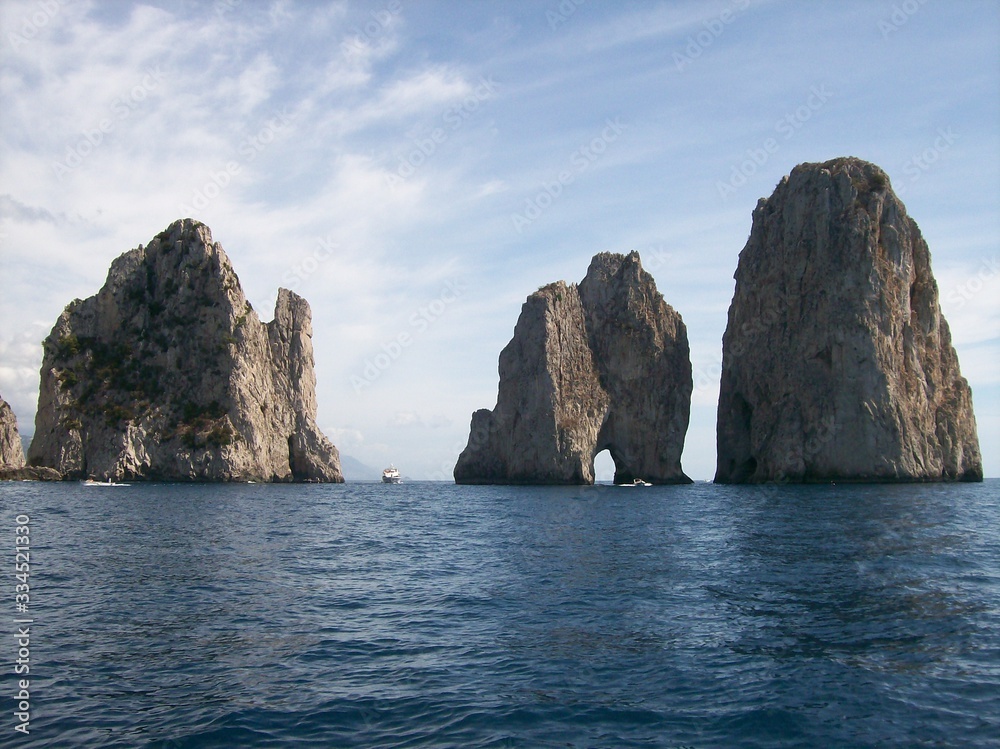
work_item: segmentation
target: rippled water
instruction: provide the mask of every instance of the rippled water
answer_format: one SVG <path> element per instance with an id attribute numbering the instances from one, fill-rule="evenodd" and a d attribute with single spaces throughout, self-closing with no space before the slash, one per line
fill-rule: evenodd
<path id="1" fill-rule="evenodd" d="M 0 484 L 9 570 L 13 568 L 14 516 L 26 512 L 31 527 L 31 746 L 298 747 L 576 747 L 996 746 L 1000 732 L 1000 481 L 978 485 L 763 487 L 681 486 L 643 489 L 468 487 L 429 483 L 286 486 L 137 485 L 118 489 L 46 484 Z M 6 624 L 3 690 L 13 706 L 14 624 Z M 10 708 L 0 724 L 0 745 L 21 744 Z M 14 620 L 14 579 L 8 574 L 0 610 Z"/>

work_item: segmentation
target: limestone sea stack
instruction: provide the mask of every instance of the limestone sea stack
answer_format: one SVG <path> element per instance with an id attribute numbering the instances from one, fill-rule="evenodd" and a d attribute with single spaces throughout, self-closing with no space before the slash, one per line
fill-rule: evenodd
<path id="1" fill-rule="evenodd" d="M 739 257 L 735 289 L 723 342 L 723 361 L 717 425 L 718 457 L 715 481 L 725 483 L 851 481 L 980 481 L 983 473 L 970 387 L 961 374 L 947 323 L 942 315 L 927 244 L 879 167 L 852 157 L 798 165 L 754 211 L 751 235 Z"/>
<path id="2" fill-rule="evenodd" d="M 105 285 L 95 296 L 68 304 L 45 341 L 35 433 L 29 451 L 30 464 L 53 467 L 69 478 L 88 477 L 117 480 L 286 481 L 343 482 L 338 452 L 318 428 L 310 307 L 304 299 L 285 289 L 279 290 L 273 322 L 263 324 L 245 297 L 228 257 L 205 225 L 190 219 L 177 221 L 147 244 L 123 254 L 112 263 Z"/>
<path id="3" fill-rule="evenodd" d="M 57 481 L 63 478 L 59 472 L 48 468 L 34 467 L 26 465 L 24 453 L 16 422 L 16 418 L 9 404 L 0 397 L 0 481 L 31 481 L 38 480 Z"/>
<path id="4" fill-rule="evenodd" d="M 25 458 L 18 430 L 15 416 L 9 404 L 0 397 L 0 471 L 21 469 L 25 466 Z"/>
<path id="5" fill-rule="evenodd" d="M 615 481 L 620 483 L 639 478 L 655 483 L 688 483 L 679 463 L 689 418 L 692 377 L 686 330 L 681 318 L 663 299 L 650 275 L 642 269 L 639 256 L 604 253 L 595 256 L 581 285 L 555 282 L 530 295 L 524 304 L 510 343 L 501 352 L 499 362 L 500 384 L 496 408 L 474 413 L 468 445 L 460 456 L 453 474 L 458 484 L 593 484 L 595 455 L 608 448 L 616 465 Z"/>

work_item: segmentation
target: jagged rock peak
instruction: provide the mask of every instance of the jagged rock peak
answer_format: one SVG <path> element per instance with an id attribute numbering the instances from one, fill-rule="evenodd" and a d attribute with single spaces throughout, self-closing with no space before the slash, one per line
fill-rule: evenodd
<path id="1" fill-rule="evenodd" d="M 523 306 L 512 339 L 499 356 L 500 383 L 496 408 L 473 413 L 469 442 L 454 468 L 457 483 L 589 484 L 594 482 L 593 462 L 596 454 L 608 448 L 616 465 L 615 482 L 631 482 L 635 477 L 658 483 L 688 483 L 679 463 L 688 422 L 692 381 L 686 330 L 679 315 L 663 301 L 651 276 L 642 269 L 638 254 L 601 253 L 593 258 L 586 276 L 579 286 L 560 281 L 543 287 L 529 296 Z"/>
<path id="2" fill-rule="evenodd" d="M 783 481 L 895 481 L 982 480 L 982 466 L 970 388 L 960 372 L 948 325 L 941 313 L 927 245 L 879 166 L 854 158 L 798 165 L 754 211 L 750 236 L 739 258 L 734 296 L 723 341 L 723 363 L 717 426 L 718 456 L 716 481 L 728 483 Z"/>
<path id="3" fill-rule="evenodd" d="M 95 296 L 69 304 L 45 341 L 35 435 L 28 453 L 31 464 L 52 467 L 69 477 L 94 476 L 98 478 L 225 481 L 342 481 L 338 452 L 317 427 L 310 310 L 306 301 L 288 290 L 279 290 L 273 322 L 263 324 L 247 300 L 229 260 L 207 226 L 190 218 L 174 222 L 148 244 L 122 254 L 111 265 L 105 285 Z"/>
<path id="4" fill-rule="evenodd" d="M 25 458 L 18 430 L 15 416 L 9 404 L 0 397 L 0 470 L 7 469 L 19 469 L 25 466 Z"/>

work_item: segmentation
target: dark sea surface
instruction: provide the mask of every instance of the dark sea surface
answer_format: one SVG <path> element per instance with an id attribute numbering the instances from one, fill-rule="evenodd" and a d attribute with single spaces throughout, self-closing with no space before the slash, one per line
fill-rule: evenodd
<path id="1" fill-rule="evenodd" d="M 76 484 L 0 483 L 5 562 L 0 610 L 4 623 L 1 746 L 76 747 L 996 747 L 1000 741 L 1000 480 L 976 485 L 756 487 L 692 486 L 637 488 L 462 487 L 440 483 L 317 485 L 142 485 L 97 489 Z M 30 738 L 14 732 L 17 617 L 30 617 Z M 30 609 L 15 613 L 14 532 L 18 513 L 30 516 Z"/>

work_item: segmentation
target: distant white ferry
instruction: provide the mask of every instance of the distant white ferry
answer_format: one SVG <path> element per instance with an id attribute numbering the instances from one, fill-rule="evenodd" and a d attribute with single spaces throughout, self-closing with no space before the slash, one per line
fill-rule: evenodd
<path id="1" fill-rule="evenodd" d="M 401 483 L 401 476 L 399 471 L 392 465 L 389 467 L 383 470 L 382 479 L 382 483 L 397 484 Z"/>

